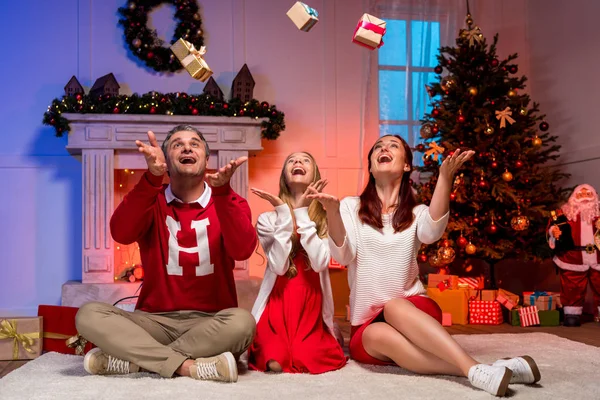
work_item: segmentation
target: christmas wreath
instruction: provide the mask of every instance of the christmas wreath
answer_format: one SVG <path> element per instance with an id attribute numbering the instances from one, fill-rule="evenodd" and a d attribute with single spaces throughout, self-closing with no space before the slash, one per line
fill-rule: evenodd
<path id="1" fill-rule="evenodd" d="M 200 48 L 204 42 L 201 27 L 201 18 L 196 0 L 130 0 L 126 6 L 118 9 L 121 18 L 118 23 L 124 27 L 125 40 L 133 54 L 141 60 L 149 67 L 159 72 L 169 71 L 173 72 L 183 68 L 168 47 L 163 46 L 164 42 L 158 38 L 156 30 L 148 28 L 147 24 L 149 11 L 163 3 L 168 3 L 176 6 L 175 18 L 178 23 L 171 43 L 182 38 L 193 44 L 196 48 Z"/>

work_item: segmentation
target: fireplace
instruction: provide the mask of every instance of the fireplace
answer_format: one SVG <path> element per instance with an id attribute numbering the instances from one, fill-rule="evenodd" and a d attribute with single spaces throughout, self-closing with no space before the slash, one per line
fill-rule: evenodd
<path id="1" fill-rule="evenodd" d="M 211 149 L 208 168 L 215 169 L 232 159 L 255 154 L 261 150 L 261 120 L 243 117 L 173 116 L 163 115 L 63 114 L 71 122 L 67 148 L 70 153 L 82 161 L 82 282 L 71 281 L 64 283 L 62 290 L 62 305 L 78 307 L 88 301 L 114 302 L 121 298 L 134 295 L 141 282 L 131 283 L 114 279 L 123 265 L 116 265 L 115 259 L 120 260 L 115 254 L 120 245 L 115 243 L 110 235 L 109 222 L 113 211 L 119 200 L 119 180 L 124 171 L 138 177 L 146 168 L 146 162 L 135 146 L 135 140 L 147 141 L 147 131 L 152 130 L 161 144 L 168 131 L 177 125 L 185 124 L 194 126 L 202 132 Z M 248 261 L 236 262 L 235 273 L 238 290 L 254 292 L 258 283 L 249 278 Z M 239 194 L 248 198 L 248 163 L 244 163 L 235 173 L 231 181 L 232 188 Z M 137 260 L 134 254 L 130 260 Z"/>

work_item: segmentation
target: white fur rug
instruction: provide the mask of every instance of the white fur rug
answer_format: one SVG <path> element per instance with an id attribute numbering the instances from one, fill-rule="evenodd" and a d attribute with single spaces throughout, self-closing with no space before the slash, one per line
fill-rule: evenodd
<path id="1" fill-rule="evenodd" d="M 352 361 L 341 370 L 321 375 L 282 374 L 278 375 L 266 374 L 251 371 L 240 374 L 238 383 L 230 384 L 197 381 L 187 378 L 163 379 L 155 375 L 145 373 L 107 377 L 86 375 L 82 363 L 82 357 L 48 353 L 9 374 L 0 381 L 0 400 L 48 399 L 105 399 L 109 400 L 160 399 L 284 399 L 335 399 L 366 398 L 395 399 L 491 399 L 490 394 L 471 388 L 466 378 L 418 376 L 396 367 L 381 367 L 365 366 Z M 522 399 L 600 399 L 600 349 L 545 333 L 524 334 L 456 335 L 456 339 L 477 359 L 483 362 L 493 362 L 496 358 L 528 354 L 535 358 L 541 370 L 542 380 L 535 386 L 511 385 L 509 396 L 517 396 Z"/>

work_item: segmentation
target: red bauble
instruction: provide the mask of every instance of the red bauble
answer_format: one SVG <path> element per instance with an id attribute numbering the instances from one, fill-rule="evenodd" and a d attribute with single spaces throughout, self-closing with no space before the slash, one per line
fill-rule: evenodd
<path id="1" fill-rule="evenodd" d="M 457 121 L 460 123 L 464 123 L 466 119 L 465 119 L 464 115 L 460 114 L 462 115 L 460 115 L 457 117 Z"/>
<path id="2" fill-rule="evenodd" d="M 542 131 L 547 131 L 549 128 L 549 124 L 546 122 L 544 121 L 539 124 L 539 129 Z"/>
<path id="3" fill-rule="evenodd" d="M 209 107 L 210 109 L 214 109 L 215 107 L 212 103 Z"/>
<path id="4" fill-rule="evenodd" d="M 497 59 L 493 59 L 490 61 L 490 65 L 493 67 L 497 67 L 499 65 L 499 61 Z"/>
<path id="5" fill-rule="evenodd" d="M 226 103 L 222 105 L 224 106 L 223 107 L 224 109 L 228 109 L 228 104 Z"/>
<path id="6" fill-rule="evenodd" d="M 438 117 L 440 113 L 439 109 L 435 108 L 432 111 L 432 116 L 437 117 Z"/>
<path id="7" fill-rule="evenodd" d="M 419 144 L 415 147 L 415 150 L 419 152 L 423 152 L 425 151 L 425 147 L 424 144 L 421 143 Z"/>
<path id="8" fill-rule="evenodd" d="M 473 218 L 473 223 L 477 224 L 481 221 L 480 220 L 477 216 Z"/>
<path id="9" fill-rule="evenodd" d="M 439 131 L 439 127 L 436 125 L 434 125 L 431 129 L 431 131 L 435 134 L 437 134 Z"/>
<path id="10" fill-rule="evenodd" d="M 263 108 L 267 108 L 269 107 L 269 103 L 267 102 L 262 102 L 261 105 Z"/>
<path id="11" fill-rule="evenodd" d="M 272 113 L 273 117 L 274 116 L 277 114 L 274 110 Z"/>
<path id="12" fill-rule="evenodd" d="M 243 116 L 244 114 L 244 110 L 240 110 L 239 113 L 240 116 Z"/>
<path id="13" fill-rule="evenodd" d="M 455 194 L 454 192 L 450 194 L 450 200 L 453 201 L 456 199 L 456 192 Z"/>
<path id="14" fill-rule="evenodd" d="M 427 256 L 425 253 L 421 253 L 420 255 L 419 253 L 418 259 L 419 261 L 424 263 L 427 262 L 428 257 Z"/>
<path id="15" fill-rule="evenodd" d="M 497 162 L 495 161 L 494 160 L 491 164 L 492 169 L 493 168 L 497 168 L 498 166 Z"/>
<path id="16" fill-rule="evenodd" d="M 523 166 L 523 162 L 521 160 L 517 160 L 515 163 L 515 167 L 520 168 Z"/>
<path id="17" fill-rule="evenodd" d="M 81 94 L 77 94 L 76 96 L 76 100 L 81 100 L 82 98 Z"/>
<path id="18" fill-rule="evenodd" d="M 447 239 L 442 241 L 442 246 L 445 247 L 449 247 L 450 245 L 449 239 L 448 241 Z"/>
<path id="19" fill-rule="evenodd" d="M 518 71 L 518 67 L 516 65 L 512 65 L 514 66 L 509 67 L 509 72 L 513 74 L 516 74 Z"/>
<path id="20" fill-rule="evenodd" d="M 152 59 L 154 55 L 152 51 L 149 51 L 147 54 L 147 58 L 150 59 Z"/>
<path id="21" fill-rule="evenodd" d="M 151 107 L 150 109 L 150 113 L 152 114 L 156 113 L 156 109 L 155 107 Z"/>
<path id="22" fill-rule="evenodd" d="M 443 68 L 441 66 L 437 66 L 434 68 L 434 72 L 437 74 L 441 74 L 443 72 Z"/>
<path id="23" fill-rule="evenodd" d="M 497 227 L 496 225 L 492 223 L 492 224 L 487 227 L 487 231 L 491 234 L 495 234 L 497 231 Z"/>
<path id="24" fill-rule="evenodd" d="M 164 103 L 166 100 L 165 96 L 164 98 L 163 96 L 160 101 Z"/>
<path id="25" fill-rule="evenodd" d="M 192 108 L 192 109 L 191 111 L 193 115 L 197 115 L 198 113 L 198 109 L 196 108 Z"/>
<path id="26" fill-rule="evenodd" d="M 116 106 L 113 110 L 113 114 L 114 112 L 115 114 L 120 112 L 120 109 L 117 107 Z"/>
<path id="27" fill-rule="evenodd" d="M 459 247 L 463 248 L 468 244 L 468 240 L 464 237 L 461 235 L 457 240 L 456 242 Z"/>

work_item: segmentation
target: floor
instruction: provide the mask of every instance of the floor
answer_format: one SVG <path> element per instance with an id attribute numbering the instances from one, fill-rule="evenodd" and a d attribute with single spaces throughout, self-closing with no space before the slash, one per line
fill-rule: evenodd
<path id="1" fill-rule="evenodd" d="M 575 341 L 598 347 L 600 347 L 600 323 L 592 322 L 587 322 L 576 328 L 568 328 L 563 326 L 551 327 L 536 327 L 524 328 L 517 326 L 513 326 L 505 323 L 500 325 L 491 326 L 481 325 L 456 325 L 446 328 L 450 334 L 481 334 L 504 333 L 520 333 L 543 332 L 552 334 Z M 25 364 L 28 361 L 0 361 L 0 379 L 7 374 Z M 350 332 L 350 324 L 343 318 L 336 318 L 347 344 L 349 340 Z"/>

